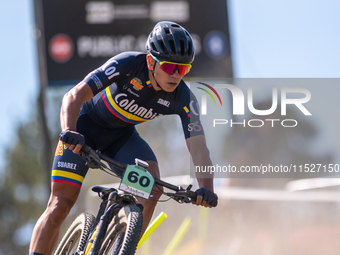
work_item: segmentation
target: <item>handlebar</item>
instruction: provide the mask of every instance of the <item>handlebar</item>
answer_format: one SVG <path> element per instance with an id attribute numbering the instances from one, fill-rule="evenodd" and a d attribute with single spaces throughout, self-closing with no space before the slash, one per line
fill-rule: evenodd
<path id="1" fill-rule="evenodd" d="M 89 167 L 94 168 L 102 168 L 110 171 L 114 173 L 118 178 L 122 179 L 125 171 L 128 165 L 117 161 L 103 154 L 99 151 L 94 151 L 91 147 L 87 145 L 83 145 L 81 151 L 81 156 L 86 162 Z M 179 202 L 183 202 L 188 203 L 192 201 L 196 201 L 197 196 L 196 192 L 190 190 L 193 185 L 189 185 L 186 190 L 180 186 L 176 186 L 166 182 L 154 177 L 155 181 L 155 184 L 165 187 L 176 192 L 174 193 L 168 193 L 164 192 L 162 193 L 174 199 Z M 114 166 L 116 168 L 108 168 L 105 164 L 100 161 L 102 160 Z"/>

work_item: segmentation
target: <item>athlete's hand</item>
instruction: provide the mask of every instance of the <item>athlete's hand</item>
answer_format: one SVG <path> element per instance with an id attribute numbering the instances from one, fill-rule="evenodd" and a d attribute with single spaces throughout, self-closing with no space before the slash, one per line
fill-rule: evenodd
<path id="1" fill-rule="evenodd" d="M 199 188 L 201 189 L 196 190 L 197 197 L 195 202 L 191 202 L 194 204 L 199 205 L 206 207 L 213 208 L 211 207 L 216 207 L 217 205 L 218 198 L 217 195 L 208 189 L 204 188 Z"/>
<path id="2" fill-rule="evenodd" d="M 83 135 L 77 132 L 68 130 L 65 130 L 61 132 L 59 136 L 59 140 L 69 149 L 73 151 L 73 153 L 79 154 L 80 152 L 80 150 L 85 143 L 85 139 Z"/>

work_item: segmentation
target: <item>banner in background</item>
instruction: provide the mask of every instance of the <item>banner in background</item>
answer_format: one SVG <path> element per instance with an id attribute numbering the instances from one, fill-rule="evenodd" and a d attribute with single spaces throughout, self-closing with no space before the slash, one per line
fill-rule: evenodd
<path id="1" fill-rule="evenodd" d="M 154 26 L 159 21 L 166 20 L 178 23 L 188 30 L 193 37 L 196 51 L 196 57 L 188 77 L 232 77 L 232 68 L 228 22 L 228 15 L 226 1 L 213 0 L 208 2 L 201 0 L 187 0 L 157 1 L 141 0 L 129 1 L 125 0 L 103 1 L 80 0 L 76 1 L 60 0 L 56 1 L 43 0 L 44 30 L 48 79 L 48 85 L 75 84 L 84 78 L 87 73 L 98 67 L 114 55 L 126 51 L 145 51 L 145 44 L 147 37 Z"/>

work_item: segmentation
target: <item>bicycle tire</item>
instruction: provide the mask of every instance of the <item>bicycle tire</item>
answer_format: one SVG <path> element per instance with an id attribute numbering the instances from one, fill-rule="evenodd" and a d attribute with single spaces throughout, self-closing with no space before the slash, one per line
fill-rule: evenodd
<path id="1" fill-rule="evenodd" d="M 72 254 L 78 251 L 83 251 L 84 249 L 93 224 L 94 224 L 95 218 L 92 214 L 86 213 L 82 213 L 76 218 L 70 226 L 61 240 L 57 248 L 54 253 L 54 255 L 61 255 Z"/>
<path id="2" fill-rule="evenodd" d="M 131 255 L 135 254 L 136 248 L 138 244 L 140 237 L 142 227 L 143 219 L 142 213 L 139 207 L 132 205 L 127 205 L 120 209 L 120 210 L 113 218 L 108 228 L 107 233 L 105 237 L 99 252 L 98 255 Z M 116 248 L 114 253 L 114 248 Z M 120 236 L 120 238 L 117 237 Z"/>

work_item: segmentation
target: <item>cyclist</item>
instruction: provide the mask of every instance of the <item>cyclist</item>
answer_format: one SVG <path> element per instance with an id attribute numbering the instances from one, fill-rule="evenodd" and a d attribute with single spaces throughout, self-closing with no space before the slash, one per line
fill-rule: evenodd
<path id="1" fill-rule="evenodd" d="M 187 145 L 195 165 L 204 166 L 212 165 L 198 114 L 197 101 L 182 79 L 184 75 L 188 73 L 195 55 L 193 41 L 189 33 L 182 27 L 176 23 L 163 21 L 156 24 L 149 36 L 146 45 L 147 53 L 135 52 L 126 52 L 116 55 L 100 67 L 90 73 L 78 84 L 65 94 L 62 103 L 60 117 L 62 130 L 53 165 L 51 195 L 46 209 L 38 221 L 34 229 L 30 246 L 30 254 L 50 255 L 57 243 L 59 228 L 76 201 L 84 178 L 88 169 L 84 162 L 79 156 L 81 147 L 85 143 L 93 148 L 101 151 L 116 160 L 130 164 L 134 164 L 134 158 L 139 158 L 148 162 L 148 171 L 156 177 L 160 177 L 157 160 L 151 148 L 139 135 L 135 129 L 135 125 L 166 114 L 178 114 L 181 119 Z M 213 179 L 197 176 L 199 186 L 196 204 L 210 208 L 217 205 L 217 197 L 213 192 Z M 142 234 L 150 222 L 158 198 L 162 194 L 154 189 L 152 200 L 138 199 L 144 205 Z M 194 122 L 196 128 L 190 128 Z"/>

